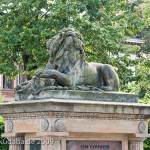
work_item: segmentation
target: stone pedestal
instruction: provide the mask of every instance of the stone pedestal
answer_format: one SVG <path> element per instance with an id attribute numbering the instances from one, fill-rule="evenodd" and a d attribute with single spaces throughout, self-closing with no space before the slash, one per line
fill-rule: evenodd
<path id="1" fill-rule="evenodd" d="M 19 144 L 15 143 L 10 145 L 10 150 L 31 150 L 31 148 L 38 150 L 83 150 L 87 149 L 96 150 L 143 150 L 143 140 L 148 137 L 150 137 L 147 132 L 147 120 L 150 116 L 150 105 L 147 105 L 135 103 L 104 102 L 96 101 L 77 100 L 49 99 L 44 100 L 24 101 L 19 102 L 7 103 L 0 105 L 0 114 L 6 119 L 5 128 L 5 133 L 2 135 L 10 139 L 14 139 L 19 138 L 24 139 L 25 144 Z"/>

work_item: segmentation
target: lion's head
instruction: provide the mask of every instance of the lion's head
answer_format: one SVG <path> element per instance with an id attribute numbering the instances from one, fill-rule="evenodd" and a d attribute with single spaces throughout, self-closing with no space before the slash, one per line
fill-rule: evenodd
<path id="1" fill-rule="evenodd" d="M 55 36 L 50 39 L 47 43 L 47 48 L 49 53 L 50 59 L 49 57 L 49 62 L 47 66 L 47 68 L 55 69 L 63 73 L 67 74 L 73 68 L 77 61 L 80 61 L 81 64 L 81 66 L 84 59 L 84 48 L 83 39 L 80 33 L 71 28 L 63 28 L 63 29 L 59 31 L 58 35 Z"/>

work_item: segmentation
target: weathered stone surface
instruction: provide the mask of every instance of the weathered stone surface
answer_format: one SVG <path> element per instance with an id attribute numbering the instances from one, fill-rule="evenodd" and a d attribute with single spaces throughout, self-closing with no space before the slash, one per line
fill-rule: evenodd
<path id="1" fill-rule="evenodd" d="M 71 100 L 50 99 L 45 100 L 17 102 L 12 103 L 8 103 L 0 105 L 0 113 L 7 121 L 11 120 L 13 124 L 13 130 L 8 132 L 19 133 L 28 133 L 53 132 L 84 133 L 107 133 L 107 134 L 111 133 L 116 134 L 116 133 L 123 134 L 138 134 L 147 135 L 147 130 L 143 130 L 143 133 L 139 129 L 139 124 L 144 123 L 147 129 L 146 119 L 150 117 L 150 105 L 139 104 L 131 103 L 123 103 L 107 102 L 85 101 L 75 100 L 69 101 Z M 45 128 L 45 122 L 44 125 L 44 131 L 41 127 L 43 118 L 46 123 L 46 131 Z"/>
<path id="2" fill-rule="evenodd" d="M 41 98 L 52 97 L 47 94 L 48 92 L 52 93 L 51 90 L 66 90 L 70 89 L 74 90 L 93 91 L 118 91 L 119 87 L 119 78 L 117 73 L 113 66 L 106 64 L 97 63 L 91 62 L 89 63 L 85 61 L 85 59 L 83 39 L 80 33 L 71 28 L 65 28 L 60 30 L 58 34 L 50 39 L 47 43 L 47 47 L 49 55 L 49 60 L 44 70 L 40 70 L 32 77 L 31 81 L 28 81 L 17 86 L 15 89 L 16 100 L 32 99 L 37 98 Z M 97 97 L 97 93 L 95 96 L 91 93 L 93 97 Z"/>
<path id="3" fill-rule="evenodd" d="M 137 103 L 138 101 L 138 96 L 134 94 L 125 93 L 113 92 L 107 92 L 91 91 L 73 90 L 44 90 L 37 94 L 36 95 L 30 94 L 28 95 L 23 93 L 18 95 L 17 93 L 16 98 L 16 100 L 33 100 L 49 98 L 59 99 L 74 100 L 91 100 L 95 101 L 116 102 L 126 102 Z"/>
<path id="4" fill-rule="evenodd" d="M 122 149 L 127 150 L 132 150 L 142 148 L 142 142 L 139 143 L 139 140 L 149 137 L 147 129 L 147 120 L 150 116 L 150 105 L 141 104 L 137 103 L 107 102 L 83 100 L 76 100 L 55 99 L 51 98 L 51 99 L 28 101 L 22 101 L 0 104 L 0 114 L 6 119 L 5 133 L 2 135 L 8 138 L 22 137 L 28 142 L 31 140 L 41 140 L 42 144 L 40 148 L 48 150 L 51 149 L 55 149 L 66 150 L 67 140 L 78 141 L 94 141 L 99 142 L 100 146 L 102 141 L 110 141 L 110 143 L 114 141 L 120 141 L 122 144 Z M 12 122 L 13 128 L 10 130 L 8 130 L 7 122 Z M 47 144 L 46 145 L 47 141 L 52 141 L 57 141 L 53 144 Z M 25 145 L 25 150 L 30 150 L 30 145 Z M 15 148 L 14 145 L 10 145 L 11 148 Z M 99 143 L 94 143 L 95 146 Z M 56 142 L 59 141 L 59 143 Z"/>
<path id="5" fill-rule="evenodd" d="M 16 113 L 18 114 L 14 116 L 14 118 L 18 116 L 19 117 L 23 117 L 25 116 L 21 113 L 26 113 L 30 116 L 28 113 L 31 113 L 31 118 L 32 118 L 43 115 L 44 114 L 39 114 L 42 112 L 50 112 L 48 111 L 55 112 L 60 112 L 60 113 L 54 117 L 58 117 L 59 119 L 59 115 L 61 114 L 61 112 L 68 112 L 76 113 L 80 112 L 89 113 L 89 117 L 90 115 L 90 113 L 96 113 L 111 114 L 115 113 L 125 115 L 125 118 L 129 118 L 126 115 L 130 114 L 135 115 L 141 115 L 140 119 L 141 118 L 145 117 L 143 115 L 147 116 L 148 118 L 150 115 L 150 105 L 135 103 L 128 103 L 110 102 L 90 101 L 85 100 L 85 101 L 78 100 L 74 100 L 52 99 L 46 99 L 44 100 L 25 101 L 13 102 L 5 103 L 0 105 L 0 114 L 2 115 L 6 114 L 5 117 L 6 118 L 7 118 L 7 114 L 13 114 Z M 37 116 L 33 115 L 32 116 L 32 112 L 37 112 Z M 76 115 L 79 117 L 80 115 L 81 114 Z M 91 116 L 91 118 L 94 118 L 94 116 Z M 11 117 L 8 115 L 8 119 L 9 118 Z M 73 116 L 76 116 L 74 113 Z M 52 114 L 55 115 L 55 113 Z"/>

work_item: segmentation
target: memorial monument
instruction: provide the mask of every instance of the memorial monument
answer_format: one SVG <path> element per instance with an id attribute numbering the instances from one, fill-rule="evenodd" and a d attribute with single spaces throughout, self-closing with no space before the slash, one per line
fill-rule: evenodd
<path id="1" fill-rule="evenodd" d="M 50 39 L 47 43 L 47 47 L 49 55 L 49 60 L 44 70 L 38 70 L 31 80 L 21 84 L 16 87 L 15 90 L 16 101 L 14 102 L 2 104 L 0 106 L 0 113 L 5 119 L 5 132 L 3 136 L 8 138 L 10 142 L 9 150 L 143 150 L 143 141 L 146 137 L 150 137 L 147 130 L 147 119 L 150 118 L 150 105 L 138 104 L 138 95 L 118 92 L 119 86 L 119 78 L 113 66 L 106 64 L 94 63 L 85 61 L 83 38 L 79 32 L 71 28 L 64 28 L 55 36 Z"/>

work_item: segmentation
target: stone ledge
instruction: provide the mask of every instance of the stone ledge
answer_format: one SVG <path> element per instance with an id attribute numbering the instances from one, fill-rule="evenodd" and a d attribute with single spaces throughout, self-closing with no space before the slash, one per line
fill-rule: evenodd
<path id="1" fill-rule="evenodd" d="M 48 99 L 44 100 L 28 101 L 12 102 L 1 104 L 0 105 L 0 114 L 2 115 L 7 114 L 24 113 L 43 112 L 71 112 L 90 113 L 106 113 L 111 114 L 109 113 L 118 114 L 128 114 L 143 115 L 150 116 L 150 105 L 141 104 L 133 103 L 125 103 L 109 102 L 89 101 L 72 100 L 52 99 Z"/>
<path id="2" fill-rule="evenodd" d="M 33 100 L 50 98 L 57 99 L 74 100 L 91 100 L 96 101 L 113 102 L 122 102 L 137 103 L 138 101 L 138 96 L 134 94 L 125 93 L 117 92 L 108 92 L 92 91 L 88 91 L 70 90 L 44 90 L 39 93 L 40 94 L 35 95 L 29 94 L 31 95 L 26 96 L 26 94 L 21 94 L 17 95 L 16 93 L 16 100 L 20 101 Z"/>

